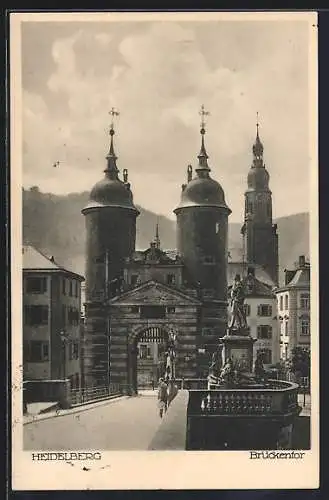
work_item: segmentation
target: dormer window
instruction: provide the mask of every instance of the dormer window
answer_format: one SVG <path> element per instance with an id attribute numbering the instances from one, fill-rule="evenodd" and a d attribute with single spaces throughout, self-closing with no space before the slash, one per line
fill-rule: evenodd
<path id="1" fill-rule="evenodd" d="M 168 274 L 167 277 L 167 284 L 170 285 L 174 285 L 175 283 L 175 275 L 173 274 Z"/>

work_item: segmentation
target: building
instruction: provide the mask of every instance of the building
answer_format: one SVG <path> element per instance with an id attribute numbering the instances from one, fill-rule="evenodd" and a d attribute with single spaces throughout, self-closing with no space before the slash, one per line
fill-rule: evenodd
<path id="1" fill-rule="evenodd" d="M 273 224 L 272 215 L 272 194 L 269 188 L 269 182 L 270 176 L 265 166 L 263 156 L 264 148 L 259 137 L 259 126 L 257 122 L 257 129 L 256 140 L 252 148 L 253 156 L 253 162 L 249 171 L 247 180 L 248 187 L 245 193 L 245 209 L 244 224 L 241 231 L 244 239 L 244 250 L 245 258 L 248 263 L 261 265 L 276 284 L 278 284 L 278 244 L 277 225 Z"/>
<path id="2" fill-rule="evenodd" d="M 217 345 L 218 339 L 226 333 L 227 323 L 227 233 L 229 209 L 225 202 L 224 191 L 218 182 L 211 178 L 204 138 L 205 126 L 202 120 L 201 131 L 201 147 L 194 176 L 192 166 L 187 168 L 187 182 L 182 185 L 180 205 L 174 210 L 177 220 L 177 252 L 166 253 L 161 248 L 158 234 L 145 252 L 135 252 L 136 228 L 136 219 L 139 213 L 134 204 L 127 170 L 123 170 L 123 181 L 119 179 L 113 140 L 114 128 L 112 123 L 110 131 L 110 146 L 104 178 L 91 189 L 89 204 L 81 211 L 85 217 L 87 234 L 86 271 L 85 372 L 89 383 L 106 384 L 110 382 L 125 384 L 129 391 L 137 392 L 138 361 L 142 358 L 152 358 L 154 375 L 157 366 L 161 370 L 162 353 L 171 331 L 176 331 L 178 336 L 178 351 L 176 363 L 176 376 L 186 378 L 204 375 L 208 369 L 210 356 Z M 158 344 L 152 352 L 151 343 Z M 203 108 L 201 114 L 204 119 L 205 113 Z"/>
<path id="3" fill-rule="evenodd" d="M 78 388 L 81 383 L 80 334 L 81 284 L 85 278 L 77 274 L 65 269 L 57 264 L 53 257 L 49 258 L 30 245 L 25 245 L 22 250 L 23 255 L 23 372 L 24 380 L 52 380 L 68 378 L 72 381 L 70 386 Z"/>
<path id="4" fill-rule="evenodd" d="M 84 366 L 87 384 L 106 385 L 111 382 L 126 385 L 128 393 L 137 392 L 139 385 L 147 384 L 164 372 L 164 353 L 169 334 L 175 331 L 178 339 L 176 370 L 176 378 L 206 377 L 208 373 L 210 360 L 218 344 L 218 340 L 226 334 L 228 317 L 227 286 L 235 267 L 228 263 L 227 241 L 229 208 L 226 203 L 223 189 L 217 181 L 211 178 L 205 142 L 204 110 L 202 107 L 201 147 L 196 168 L 188 165 L 186 182 L 182 185 L 180 203 L 175 209 L 177 233 L 177 251 L 166 251 L 161 248 L 158 226 L 148 250 L 135 251 L 137 209 L 134 204 L 127 169 L 123 170 L 123 180 L 120 179 L 114 147 L 114 125 L 110 129 L 110 144 L 104 178 L 92 188 L 88 204 L 82 211 L 86 221 L 87 240 L 86 257 L 85 351 Z M 253 149 L 254 163 L 248 177 L 247 207 L 243 231 L 250 250 L 260 244 L 263 252 L 253 254 L 249 251 L 250 262 L 237 264 L 244 269 L 240 274 L 250 281 L 247 303 L 251 333 L 260 340 L 254 349 L 262 349 L 267 365 L 278 360 L 278 344 L 275 307 L 276 301 L 272 289 L 277 279 L 277 240 L 276 229 L 272 224 L 272 200 L 268 185 L 268 175 L 262 160 L 262 150 L 257 127 L 257 136 Z M 270 244 L 275 246 L 270 253 Z"/>
<path id="5" fill-rule="evenodd" d="M 291 357 L 291 352 L 295 347 L 310 348 L 310 264 L 305 260 L 305 256 L 300 256 L 295 270 L 285 270 L 285 281 L 284 286 L 280 287 L 275 290 L 277 301 L 278 318 L 280 323 L 280 344 L 281 358 L 285 360 Z"/>

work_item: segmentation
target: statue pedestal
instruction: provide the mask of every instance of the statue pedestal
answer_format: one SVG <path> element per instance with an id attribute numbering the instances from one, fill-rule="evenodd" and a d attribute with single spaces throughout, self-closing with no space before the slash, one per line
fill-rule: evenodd
<path id="1" fill-rule="evenodd" d="M 228 333 L 221 340 L 223 347 L 222 355 L 223 365 L 227 359 L 230 358 L 232 359 L 234 366 L 237 362 L 243 371 L 252 372 L 253 368 L 253 346 L 257 339 L 252 338 L 249 334 L 247 330 L 238 329 L 240 330 L 228 330 Z"/>

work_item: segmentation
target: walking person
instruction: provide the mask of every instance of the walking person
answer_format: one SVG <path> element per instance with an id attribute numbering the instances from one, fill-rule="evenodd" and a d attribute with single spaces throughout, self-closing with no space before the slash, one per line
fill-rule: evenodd
<path id="1" fill-rule="evenodd" d="M 172 379 L 169 381 L 168 388 L 168 397 L 167 406 L 169 407 L 170 404 L 177 394 L 178 392 L 178 388 L 176 384 L 174 379 Z"/>
<path id="2" fill-rule="evenodd" d="M 158 405 L 160 418 L 162 418 L 167 409 L 168 395 L 168 391 L 167 384 L 165 383 L 163 378 L 160 378 L 159 382 L 158 393 Z"/>

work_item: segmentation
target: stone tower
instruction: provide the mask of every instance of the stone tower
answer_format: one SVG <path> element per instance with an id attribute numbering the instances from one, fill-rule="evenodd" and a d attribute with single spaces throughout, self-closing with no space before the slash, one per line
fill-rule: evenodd
<path id="1" fill-rule="evenodd" d="M 245 209 L 244 224 L 241 231 L 244 239 L 245 256 L 248 263 L 262 265 L 274 282 L 278 284 L 278 244 L 277 225 L 273 224 L 272 215 L 272 194 L 269 188 L 269 181 L 270 177 L 263 160 L 263 145 L 259 137 L 259 125 L 257 121 L 257 131 L 255 143 L 252 148 L 253 156 L 253 162 L 249 171 L 247 180 L 248 188 L 245 193 Z"/>
<path id="2" fill-rule="evenodd" d="M 227 323 L 227 257 L 228 217 L 231 211 L 226 204 L 224 192 L 219 183 L 210 177 L 210 169 L 204 141 L 205 131 L 204 117 L 206 113 L 203 106 L 200 113 L 202 117 L 201 130 L 201 148 L 198 158 L 198 165 L 193 176 L 192 166 L 188 165 L 187 176 L 187 183 L 182 185 L 181 200 L 179 205 L 174 211 L 177 218 L 177 247 L 184 265 L 184 280 L 187 287 L 197 289 L 203 304 L 201 314 L 201 325 L 203 341 L 209 347 L 209 351 L 214 349 L 219 337 L 225 336 Z"/>
<path id="3" fill-rule="evenodd" d="M 128 173 L 126 168 L 123 172 L 123 181 L 119 179 L 119 171 L 117 167 L 117 158 L 115 154 L 113 140 L 115 132 L 112 121 L 110 129 L 110 147 L 108 155 L 104 178 L 95 185 L 91 190 L 88 204 L 82 211 L 86 221 L 87 244 L 86 253 L 86 309 L 84 361 L 85 385 L 91 384 L 104 385 L 109 384 L 109 323 L 106 302 L 117 291 L 120 286 L 125 259 L 135 251 L 136 229 L 136 219 L 139 214 L 133 202 L 133 197 L 128 180 Z M 112 116 L 117 113 L 112 110 Z"/>

